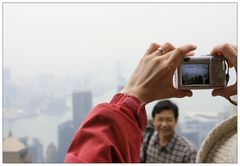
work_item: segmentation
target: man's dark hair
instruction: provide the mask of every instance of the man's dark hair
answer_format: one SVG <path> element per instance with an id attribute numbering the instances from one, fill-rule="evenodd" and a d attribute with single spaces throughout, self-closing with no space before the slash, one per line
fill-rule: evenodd
<path id="1" fill-rule="evenodd" d="M 154 118 L 156 114 L 157 114 L 165 110 L 172 110 L 174 114 L 176 122 L 178 118 L 179 113 L 178 115 L 178 106 L 170 101 L 171 100 L 162 100 L 164 101 L 159 101 L 154 107 L 152 113 L 152 118 Z"/>

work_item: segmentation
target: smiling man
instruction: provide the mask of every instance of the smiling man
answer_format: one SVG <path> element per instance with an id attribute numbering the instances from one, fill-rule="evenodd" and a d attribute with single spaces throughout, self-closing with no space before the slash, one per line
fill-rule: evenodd
<path id="1" fill-rule="evenodd" d="M 178 118 L 178 108 L 175 104 L 168 100 L 164 100 L 157 103 L 154 108 L 152 112 L 153 124 L 155 131 L 145 136 L 144 141 L 141 147 L 141 162 L 152 163 L 195 163 L 197 151 L 191 142 L 185 138 L 182 137 L 175 132 L 175 130 Z"/>

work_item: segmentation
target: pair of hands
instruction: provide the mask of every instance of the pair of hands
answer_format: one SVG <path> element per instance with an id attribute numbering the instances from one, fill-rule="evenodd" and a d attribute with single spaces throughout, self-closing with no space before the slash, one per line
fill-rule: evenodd
<path id="1" fill-rule="evenodd" d="M 137 67 L 130 78 L 127 84 L 121 92 L 127 94 L 132 95 L 138 98 L 142 103 L 146 104 L 155 100 L 163 99 L 168 98 L 174 97 L 181 98 L 186 96 L 191 97 L 193 93 L 189 90 L 184 90 L 176 89 L 173 85 L 173 76 L 175 71 L 181 62 L 184 56 L 193 56 L 193 51 L 197 48 L 195 45 L 189 44 L 176 48 L 170 43 L 166 43 L 162 46 L 166 52 L 165 54 L 161 55 L 158 49 L 161 45 L 154 43 L 152 43 L 140 61 Z M 228 62 L 230 67 L 234 67 L 237 73 L 237 47 L 230 44 L 222 44 L 224 45 L 219 45 L 213 48 L 211 55 L 219 56 L 223 56 Z M 232 85 L 222 89 L 215 89 L 211 92 L 213 96 L 219 96 L 228 97 L 237 94 L 237 79 L 236 83 Z"/>

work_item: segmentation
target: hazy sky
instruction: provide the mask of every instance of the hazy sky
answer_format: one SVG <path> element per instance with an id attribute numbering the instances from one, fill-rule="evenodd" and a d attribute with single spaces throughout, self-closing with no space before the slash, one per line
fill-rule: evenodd
<path id="1" fill-rule="evenodd" d="M 109 76 L 109 78 L 115 78 L 116 70 L 116 66 L 120 66 L 122 70 L 120 73 L 128 78 L 134 69 L 150 43 L 155 42 L 162 44 L 169 41 L 177 47 L 187 43 L 192 43 L 197 45 L 196 55 L 208 54 L 215 45 L 228 42 L 233 44 L 237 44 L 237 3 L 134 3 L 129 4 L 119 3 L 103 3 L 89 4 L 85 3 L 41 4 L 30 4 L 18 3 L 16 4 L 4 4 L 4 66 L 9 67 L 13 76 L 33 75 L 37 73 L 69 74 L 94 73 L 100 77 Z M 197 91 L 192 98 L 181 99 L 176 100 L 181 108 L 185 110 L 222 110 L 224 105 L 230 106 L 227 100 L 220 97 L 212 98 L 209 91 Z"/>
<path id="2" fill-rule="evenodd" d="M 141 3 L 121 4 L 105 3 L 99 4 L 73 3 L 54 4 L 22 3 L 4 4 L 4 66 L 9 67 L 13 75 L 30 75 L 41 72 L 58 74 L 67 73 L 75 74 L 83 72 L 93 72 L 102 71 L 109 75 L 115 74 L 115 67 L 118 60 L 121 64 L 125 75 L 129 76 L 139 60 L 151 42 L 157 42 L 161 44 L 168 41 L 177 46 L 187 43 L 194 43 L 199 47 L 195 54 L 208 54 L 216 44 L 228 42 L 236 44 L 237 38 L 237 6 L 233 3 L 157 3 L 151 4 Z"/>

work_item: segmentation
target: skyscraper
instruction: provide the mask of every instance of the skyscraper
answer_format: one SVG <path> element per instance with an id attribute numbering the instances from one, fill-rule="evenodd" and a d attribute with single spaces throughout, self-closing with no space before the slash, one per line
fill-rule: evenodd
<path id="1" fill-rule="evenodd" d="M 36 138 L 29 139 L 28 137 L 22 137 L 18 139 L 27 147 L 28 155 L 31 156 L 31 162 L 34 163 L 40 163 L 44 162 L 43 155 L 43 146 L 41 142 Z"/>
<path id="2" fill-rule="evenodd" d="M 49 163 L 57 163 L 58 162 L 57 157 L 58 153 L 57 148 L 54 144 L 55 143 L 50 143 L 47 148 L 46 155 L 46 162 Z"/>
<path id="3" fill-rule="evenodd" d="M 32 163 L 40 163 L 44 162 L 43 155 L 43 146 L 41 142 L 36 138 L 32 138 L 28 145 L 29 152 L 32 156 Z"/>
<path id="4" fill-rule="evenodd" d="M 92 106 L 92 93 L 89 91 L 82 91 L 80 92 L 75 92 L 72 94 L 73 112 L 73 120 L 70 120 L 63 123 L 58 126 L 58 162 L 63 162 L 65 158 L 66 153 L 68 149 L 74 134 L 79 127 L 80 125 L 86 117 L 90 110 Z"/>
<path id="5" fill-rule="evenodd" d="M 65 158 L 66 153 L 68 149 L 74 134 L 75 130 L 74 129 L 73 122 L 74 121 L 70 120 L 68 121 L 67 121 L 63 123 L 61 123 L 58 127 L 58 157 L 57 161 L 59 162 L 63 162 Z"/>
<path id="6" fill-rule="evenodd" d="M 92 104 L 92 93 L 89 91 L 83 91 L 79 92 L 76 92 L 72 94 L 73 110 L 73 123 L 75 131 L 79 128 L 80 125 L 87 116 L 90 110 L 91 110 Z"/>

